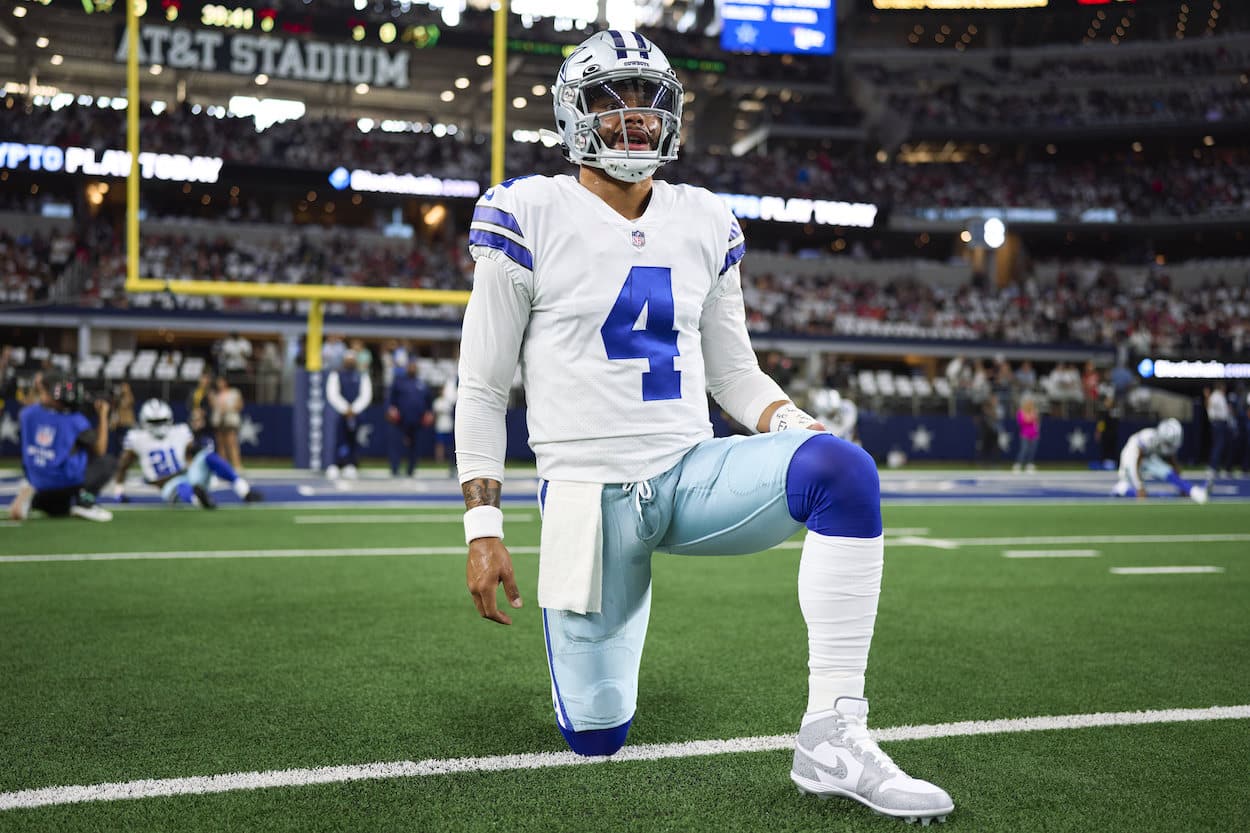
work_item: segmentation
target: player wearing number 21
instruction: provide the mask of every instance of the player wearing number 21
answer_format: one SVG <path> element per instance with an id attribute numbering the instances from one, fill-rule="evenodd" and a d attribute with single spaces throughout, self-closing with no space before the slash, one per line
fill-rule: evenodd
<path id="1" fill-rule="evenodd" d="M 883 545 L 878 477 L 873 461 L 863 450 L 826 432 L 759 369 L 747 335 L 739 269 L 745 250 L 743 232 L 723 201 L 704 189 L 652 180 L 657 168 L 677 158 L 682 120 L 683 88 L 660 49 L 636 32 L 605 31 L 592 36 L 567 57 L 553 87 L 556 124 L 565 155 L 578 169 L 577 176 L 525 177 L 500 183 L 480 198 L 468 240 L 477 266 L 463 327 L 456 435 L 457 461 L 466 502 L 467 584 L 480 616 L 507 625 L 512 619 L 496 600 L 500 583 L 512 609 L 523 605 L 504 537 L 500 503 L 506 443 L 504 412 L 518 361 L 523 371 L 530 442 L 539 467 L 542 522 L 537 598 L 546 638 L 533 643 L 547 654 L 556 724 L 571 748 L 582 755 L 611 755 L 623 745 L 636 709 L 638 675 L 650 608 L 652 552 L 686 555 L 760 553 L 807 527 L 799 572 L 799 598 L 809 635 L 809 702 L 799 730 L 791 777 L 802 791 L 853 798 L 885 814 L 914 819 L 944 818 L 954 805 L 942 789 L 905 775 L 868 735 L 865 673 L 882 575 Z M 705 392 L 758 437 L 712 438 Z"/>

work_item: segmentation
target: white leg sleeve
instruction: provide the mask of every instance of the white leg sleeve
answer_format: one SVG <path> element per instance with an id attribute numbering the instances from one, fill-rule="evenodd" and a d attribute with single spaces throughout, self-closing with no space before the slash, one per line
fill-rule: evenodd
<path id="1" fill-rule="evenodd" d="M 839 696 L 863 697 L 868 656 L 874 628 L 883 569 L 884 536 L 870 538 L 832 537 L 808 531 L 803 545 L 798 582 L 799 602 L 809 633 L 809 712 L 829 710 Z"/>

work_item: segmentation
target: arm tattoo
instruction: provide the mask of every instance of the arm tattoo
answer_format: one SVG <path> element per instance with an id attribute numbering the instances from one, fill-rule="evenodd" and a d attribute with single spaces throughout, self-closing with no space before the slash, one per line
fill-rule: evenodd
<path id="1" fill-rule="evenodd" d="M 466 509 L 470 509 L 479 506 L 489 506 L 500 507 L 501 484 L 493 479 L 479 478 L 463 483 L 462 488 Z"/>

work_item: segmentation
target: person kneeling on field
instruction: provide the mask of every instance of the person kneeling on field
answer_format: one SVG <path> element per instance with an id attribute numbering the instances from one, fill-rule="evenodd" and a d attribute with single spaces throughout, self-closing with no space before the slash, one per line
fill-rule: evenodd
<path id="1" fill-rule="evenodd" d="M 1132 497 L 1143 499 L 1147 497 L 1145 478 L 1166 482 L 1175 487 L 1180 495 L 1188 497 L 1198 503 L 1206 503 L 1209 495 L 1207 486 L 1191 483 L 1183 478 L 1177 457 L 1183 438 L 1183 428 L 1178 420 L 1170 418 L 1164 420 L 1156 427 L 1143 429 L 1133 434 L 1125 445 L 1120 456 L 1119 478 L 1112 492 L 1113 496 Z"/>
<path id="2" fill-rule="evenodd" d="M 263 499 L 214 449 L 211 443 L 196 438 L 187 423 L 174 423 L 170 405 L 158 399 L 149 399 L 142 406 L 139 416 L 139 426 L 128 431 L 124 439 L 122 457 L 117 467 L 113 496 L 122 503 L 127 500 L 124 483 L 127 471 L 134 462 L 139 461 L 145 482 L 159 488 L 163 499 L 171 503 L 181 502 L 211 509 L 217 507 L 208 489 L 213 474 L 231 484 L 236 494 L 245 502 L 255 502 Z"/>
<path id="3" fill-rule="evenodd" d="M 50 374 L 39 389 L 37 401 L 23 409 L 19 416 L 22 463 L 26 480 L 10 505 L 9 516 L 12 520 L 24 520 L 33 508 L 54 517 L 72 516 L 95 521 L 110 521 L 112 514 L 96 505 L 96 494 L 107 481 L 115 460 L 107 454 L 109 404 L 105 399 L 96 400 L 91 404 L 97 418 L 95 427 L 79 409 L 86 401 L 85 391 L 78 382 L 58 374 Z"/>

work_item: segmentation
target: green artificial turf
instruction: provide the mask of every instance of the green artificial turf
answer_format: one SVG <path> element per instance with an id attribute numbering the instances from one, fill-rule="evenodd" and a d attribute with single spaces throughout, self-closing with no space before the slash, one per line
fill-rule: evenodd
<path id="1" fill-rule="evenodd" d="M 119 512 L 112 524 L 41 520 L 0 531 L 0 554 L 303 549 L 342 547 L 448 547 L 448 555 L 0 563 L 0 790 L 271 769 L 562 750 L 551 712 L 533 554 L 515 557 L 525 606 L 510 629 L 479 620 L 466 592 L 459 524 L 295 524 L 296 515 L 446 514 L 448 510 L 227 508 L 212 513 L 154 508 Z M 1250 703 L 1249 543 L 1067 544 L 1102 552 L 1098 558 L 1015 560 L 1001 556 L 1006 546 L 942 548 L 890 545 L 868 686 L 873 726 Z M 788 784 L 786 753 L 755 753 L 598 766 L 416 778 L 0 812 L 0 829 L 283 830 L 889 830 L 892 822 L 843 803 L 801 799 Z M 949 823 L 970 830 L 1238 830 L 1250 827 L 1246 772 L 1250 720 L 906 741 L 887 746 L 902 765 L 949 788 L 960 808 Z M 744 558 L 655 557 L 653 611 L 631 744 L 791 733 L 806 703 L 806 642 L 795 594 L 796 548 Z M 954 540 L 992 537 L 1250 533 L 1250 512 L 1244 504 L 1159 503 L 1118 505 L 886 507 L 886 528 L 928 529 L 920 538 Z M 1110 566 L 1213 565 L 1227 572 L 1207 575 L 1116 576 Z M 537 522 L 508 524 L 508 544 L 532 547 L 538 540 Z"/>

